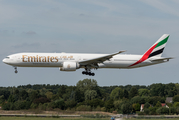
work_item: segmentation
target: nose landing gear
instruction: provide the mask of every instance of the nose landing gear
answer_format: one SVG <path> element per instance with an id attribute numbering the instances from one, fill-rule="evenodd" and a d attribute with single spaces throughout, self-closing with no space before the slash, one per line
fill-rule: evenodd
<path id="1" fill-rule="evenodd" d="M 18 73 L 17 68 L 18 67 L 14 67 L 16 75 Z"/>

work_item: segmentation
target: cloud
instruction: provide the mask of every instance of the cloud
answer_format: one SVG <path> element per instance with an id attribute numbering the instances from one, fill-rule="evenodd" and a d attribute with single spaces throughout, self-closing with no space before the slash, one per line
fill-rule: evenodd
<path id="1" fill-rule="evenodd" d="M 3 24 L 7 23 L 8 22 L 12 22 L 18 18 L 19 18 L 20 13 L 24 11 L 18 11 L 16 8 L 20 7 L 18 6 L 15 7 L 15 5 L 5 3 L 8 1 L 2 1 L 0 0 L 0 14 L 1 18 L 0 23 Z"/>
<path id="2" fill-rule="evenodd" d="M 40 43 L 29 43 L 31 44 L 27 43 L 22 43 L 24 44 L 18 44 L 11 47 L 14 48 L 19 49 L 26 48 L 35 48 L 40 47 Z"/>
<path id="3" fill-rule="evenodd" d="M 79 16 L 86 16 L 84 14 L 80 14 Z"/>
<path id="4" fill-rule="evenodd" d="M 8 34 L 10 32 L 7 30 L 0 30 L 0 34 Z"/>
<path id="5" fill-rule="evenodd" d="M 30 35 L 36 35 L 37 33 L 33 31 L 29 31 L 27 32 L 23 32 L 23 34 Z"/>
<path id="6" fill-rule="evenodd" d="M 179 1 L 173 0 L 168 1 L 164 0 L 147 0 L 143 1 L 145 0 L 140 0 L 140 1 L 145 3 L 165 13 L 166 13 L 177 16 L 178 18 L 179 16 L 178 9 L 179 11 L 178 5 Z"/>
<path id="7" fill-rule="evenodd" d="M 165 1 L 167 0 L 145 0 L 129 1 L 120 1 L 116 0 L 110 1 L 105 0 L 91 1 L 78 0 L 70 1 L 43 0 L 23 2 L 19 0 L 15 1 L 0 1 L 0 15 L 2 19 L 0 21 L 1 26 L 0 31 L 0 42 L 1 40 L 0 49 L 0 58 L 2 59 L 7 55 L 19 52 L 76 52 L 86 52 L 111 53 L 120 50 L 126 50 L 130 53 L 142 53 L 160 37 L 163 33 L 167 33 L 171 34 L 171 37 L 165 51 L 166 56 L 178 56 L 178 51 L 177 47 L 178 43 L 178 37 L 179 25 L 178 19 L 176 18 L 179 14 L 177 11 L 179 11 L 177 0 Z M 158 71 L 160 71 L 160 65 L 146 68 L 131 70 L 102 70 L 96 71 L 95 79 L 102 85 L 127 84 L 148 84 L 154 82 L 168 82 L 169 79 L 179 77 L 177 73 L 178 68 L 174 66 L 178 66 L 177 59 L 175 59 L 166 64 L 162 64 L 163 69 L 166 68 L 163 77 L 158 79 Z M 54 84 L 56 83 L 72 85 L 76 83 L 67 80 L 73 76 L 76 81 L 85 77 L 80 74 L 82 70 L 72 73 L 59 72 L 55 69 L 42 69 L 42 72 L 38 69 L 20 68 L 21 73 L 19 74 L 19 78 L 10 73 L 9 78 L 5 75 L 9 72 L 9 68 L 6 69 L 5 65 L 1 62 L 4 66 L 1 67 L 2 77 L 8 81 L 12 81 L 13 77 L 20 80 L 10 84 L 15 85 L 22 84 L 21 79 L 34 74 L 38 71 L 37 77 L 39 80 L 42 76 L 44 81 L 37 80 L 32 82 L 30 78 L 24 80 L 24 84 L 29 83 L 29 81 L 33 83 L 42 82 Z M 142 82 L 141 77 L 150 76 L 150 71 L 153 71 L 153 81 L 147 82 L 149 78 Z M 53 81 L 48 81 L 48 76 L 52 75 L 55 78 L 65 78 L 63 82 L 56 79 Z M 111 76 L 116 80 L 119 76 L 119 72 L 121 76 L 119 81 L 113 80 L 113 83 L 108 82 Z M 2 86 L 7 86 L 10 82 L 2 82 Z M 131 79 L 136 79 L 139 81 L 131 82 Z M 170 66 L 171 64 L 175 67 L 174 68 Z M 177 81 L 176 79 L 171 82 Z M 172 68 L 175 71 L 171 71 Z"/>

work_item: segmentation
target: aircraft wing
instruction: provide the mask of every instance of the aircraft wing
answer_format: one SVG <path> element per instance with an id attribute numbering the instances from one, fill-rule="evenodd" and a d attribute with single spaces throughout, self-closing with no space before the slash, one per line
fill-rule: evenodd
<path id="1" fill-rule="evenodd" d="M 164 60 L 169 61 L 169 59 L 175 59 L 172 57 L 167 57 L 169 58 L 165 58 L 153 59 L 154 60 L 150 59 L 150 61 L 155 61 L 153 62 L 158 61 L 166 61 Z"/>
<path id="2" fill-rule="evenodd" d="M 114 56 L 123 52 L 126 52 L 124 51 L 119 51 L 119 52 L 111 54 L 104 56 L 100 57 L 87 60 L 81 61 L 78 63 L 81 65 L 88 65 L 93 64 L 102 63 L 107 60 L 108 60 Z"/>

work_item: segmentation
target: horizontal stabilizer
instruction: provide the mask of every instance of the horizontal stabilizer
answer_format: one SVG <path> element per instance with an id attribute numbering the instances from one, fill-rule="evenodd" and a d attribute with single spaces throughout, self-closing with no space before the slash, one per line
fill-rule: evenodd
<path id="1" fill-rule="evenodd" d="M 169 59 L 175 59 L 172 57 L 167 57 L 169 58 L 164 58 L 154 59 L 150 59 L 150 61 L 169 61 Z"/>

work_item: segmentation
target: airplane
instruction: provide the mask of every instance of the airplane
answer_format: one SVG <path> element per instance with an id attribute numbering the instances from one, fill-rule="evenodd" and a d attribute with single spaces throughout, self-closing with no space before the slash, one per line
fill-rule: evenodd
<path id="1" fill-rule="evenodd" d="M 60 72 L 61 71 L 75 71 L 78 69 L 82 68 L 86 69 L 81 73 L 85 75 L 93 76 L 96 74 L 90 71 L 93 69 L 106 68 L 130 69 L 141 67 L 163 63 L 169 61 L 169 59 L 172 59 L 172 57 L 161 57 L 164 49 L 169 37 L 169 34 L 165 34 L 159 38 L 143 55 L 136 55 L 120 54 L 126 51 L 121 51 L 111 54 L 100 54 L 72 53 L 25 53 L 19 53 L 10 55 L 3 59 L 3 63 L 13 66 L 15 70 L 15 73 L 18 73 L 17 68 L 18 67 L 59 67 Z"/>

